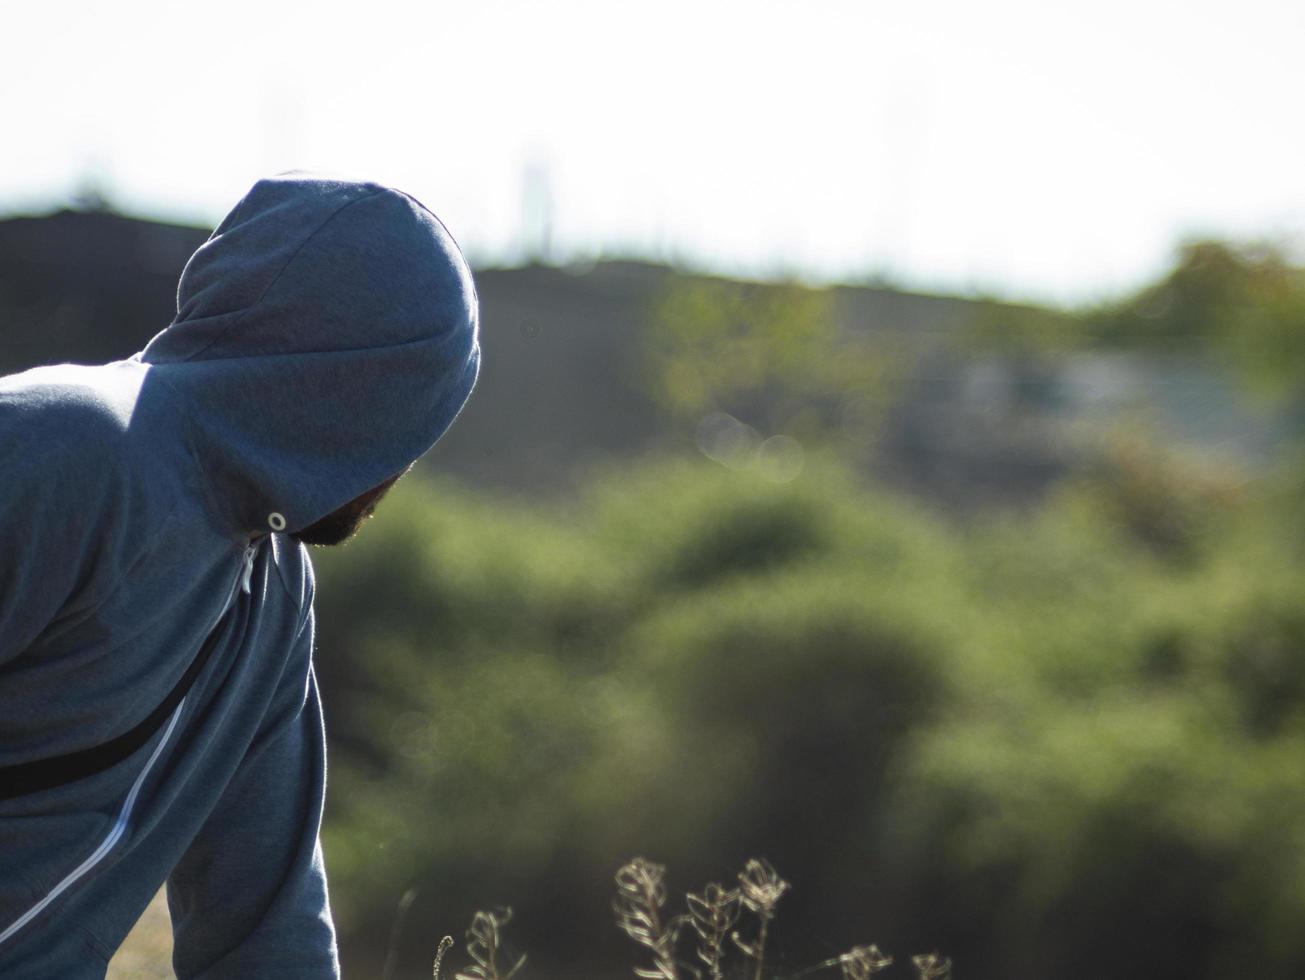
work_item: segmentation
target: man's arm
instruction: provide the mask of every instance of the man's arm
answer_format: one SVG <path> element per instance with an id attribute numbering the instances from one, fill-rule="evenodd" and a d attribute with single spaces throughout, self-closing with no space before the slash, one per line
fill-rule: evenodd
<path id="1" fill-rule="evenodd" d="M 325 788 L 325 740 L 319 695 L 309 657 L 314 639 L 311 606 L 264 726 L 246 754 L 219 803 L 168 879 L 168 896 L 174 931 L 174 967 L 179 980 L 256 980 L 260 978 L 323 980 L 340 976 L 319 835 Z"/>

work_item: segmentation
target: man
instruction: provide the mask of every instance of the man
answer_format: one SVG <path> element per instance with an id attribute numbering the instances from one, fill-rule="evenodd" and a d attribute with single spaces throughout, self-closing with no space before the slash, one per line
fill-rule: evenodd
<path id="1" fill-rule="evenodd" d="M 108 960 L 165 880 L 174 931 L 174 967 L 179 978 L 325 978 L 339 975 L 319 834 L 325 788 L 324 725 L 313 670 L 313 572 L 305 544 L 338 544 L 355 532 L 384 492 L 452 425 L 476 383 L 480 361 L 477 298 L 470 270 L 445 227 L 413 197 L 383 186 L 287 174 L 258 182 L 189 261 L 180 277 L 176 319 L 131 359 L 98 366 L 57 365 L 0 379 L 0 978 L 103 978 Z"/>

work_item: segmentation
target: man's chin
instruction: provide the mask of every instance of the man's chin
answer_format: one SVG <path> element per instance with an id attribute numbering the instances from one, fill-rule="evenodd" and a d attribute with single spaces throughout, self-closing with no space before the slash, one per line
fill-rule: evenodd
<path id="1" fill-rule="evenodd" d="M 394 477 L 306 527 L 289 535 L 293 539 L 305 544 L 321 546 L 333 546 L 343 544 L 356 535 L 361 527 L 373 514 L 378 502 L 401 475 Z"/>
<path id="2" fill-rule="evenodd" d="M 351 539 L 357 534 L 368 515 L 352 515 L 342 518 L 331 514 L 327 517 L 299 531 L 288 535 L 293 539 L 308 545 L 319 546 L 334 546 L 343 544 Z"/>

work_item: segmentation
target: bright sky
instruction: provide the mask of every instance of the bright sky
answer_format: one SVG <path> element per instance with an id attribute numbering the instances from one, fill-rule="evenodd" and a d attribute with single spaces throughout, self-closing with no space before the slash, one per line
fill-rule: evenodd
<path id="1" fill-rule="evenodd" d="M 514 262 L 550 200 L 555 257 L 634 252 L 752 276 L 795 271 L 817 281 L 885 274 L 917 287 L 1076 301 L 1133 285 L 1162 269 L 1184 234 L 1305 236 L 1305 129 L 1299 122 L 1305 83 L 1305 4 L 1297 0 L 1095 0 L 920 0 L 893 3 L 844 0 L 664 0 L 640 5 L 579 0 L 430 2 L 226 0 L 222 3 L 44 0 L 6 11 L 0 61 L 0 214 L 52 208 L 91 177 L 127 212 L 215 224 L 258 176 L 297 167 L 383 180 L 416 194 L 443 218 L 475 262 Z"/>

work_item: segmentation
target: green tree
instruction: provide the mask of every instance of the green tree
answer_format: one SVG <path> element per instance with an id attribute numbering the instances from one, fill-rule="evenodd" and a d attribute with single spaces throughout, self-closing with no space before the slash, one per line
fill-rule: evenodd
<path id="1" fill-rule="evenodd" d="M 1283 246 L 1268 242 L 1240 243 L 1199 239 L 1182 244 L 1173 269 L 1159 281 L 1088 313 L 1086 321 L 1089 335 L 1097 344 L 1169 351 L 1189 350 L 1202 353 L 1237 370 L 1257 389 L 1272 396 L 1298 397 L 1305 389 L 1305 269 L 1293 264 Z"/>
<path id="2" fill-rule="evenodd" d="M 867 394 L 882 404 L 890 381 L 899 375 L 900 354 L 883 336 L 842 324 L 834 291 L 793 282 L 754 283 L 676 274 L 654 304 L 645 347 L 645 383 L 653 398 L 674 416 L 693 424 L 711 412 L 726 412 L 766 432 L 782 432 L 812 440 L 847 424 L 848 406 L 855 402 L 858 425 L 874 423 L 863 407 Z"/>

